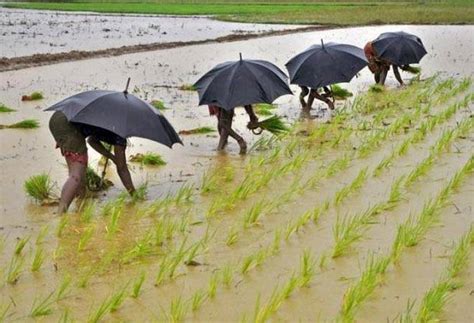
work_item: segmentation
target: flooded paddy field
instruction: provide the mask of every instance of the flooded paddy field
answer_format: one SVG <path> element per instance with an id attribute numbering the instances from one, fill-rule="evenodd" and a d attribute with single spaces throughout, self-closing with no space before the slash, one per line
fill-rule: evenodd
<path id="1" fill-rule="evenodd" d="M 474 152 L 472 75 L 473 71 L 472 26 L 382 26 L 332 30 L 262 38 L 243 42 L 201 45 L 59 64 L 0 73 L 0 102 L 18 111 L 0 115 L 2 125 L 29 118 L 38 119 L 41 128 L 30 130 L 0 129 L 1 156 L 0 233 L 1 284 L 0 316 L 7 321 L 43 320 L 114 321 L 336 321 L 379 322 L 388 320 L 427 321 L 433 318 L 459 322 L 472 322 L 472 312 L 459 310 L 472 304 L 473 261 L 468 258 L 473 239 Z M 127 77 L 131 77 L 133 93 L 146 100 L 161 99 L 169 109 L 163 112 L 177 130 L 216 125 L 205 107 L 197 107 L 197 93 L 178 89 L 182 84 L 190 84 L 216 64 L 242 56 L 269 60 L 282 68 L 289 58 L 321 39 L 363 46 L 365 42 L 388 30 L 402 30 L 419 35 L 429 53 L 422 61 L 422 80 L 399 89 L 390 73 L 386 92 L 374 93 L 368 91 L 373 79 L 366 68 L 347 88 L 355 94 L 353 101 L 339 102 L 332 116 L 318 104 L 312 114 L 320 119 L 301 119 L 297 95 L 279 98 L 277 113 L 296 124 L 292 132 L 279 140 L 254 136 L 245 129 L 246 117 L 238 108 L 235 125 L 250 144 L 260 143 L 246 157 L 238 156 L 238 146 L 231 141 L 225 154 L 216 153 L 217 138 L 214 134 L 183 136 L 184 146 L 176 145 L 172 150 L 145 140 L 131 138 L 127 155 L 156 151 L 168 164 L 155 168 L 130 163 L 135 184 L 148 183 L 147 200 L 135 202 L 121 198 L 123 188 L 112 166 L 106 176 L 116 185 L 82 208 L 74 204 L 67 216 L 57 216 L 54 206 L 39 206 L 25 196 L 22 185 L 29 176 L 47 172 L 60 189 L 67 170 L 48 130 L 49 113 L 41 111 L 64 97 L 93 88 L 123 90 Z M 447 292 L 454 299 L 436 312 L 429 304 L 430 290 Z M 44 100 L 23 103 L 20 96 L 41 90 Z M 90 150 L 90 165 L 99 170 L 98 156 Z M 408 84 L 413 75 L 403 74 Z"/>
<path id="2" fill-rule="evenodd" d="M 109 15 L 89 13 L 74 13 L 0 8 L 0 40 L 2 44 L 0 48 L 0 57 L 11 57 L 68 52 L 74 50 L 88 51 L 106 49 L 140 44 L 181 42 L 211 39 L 225 36 L 296 29 L 303 26 L 297 25 L 280 25 L 232 23 L 220 22 L 207 17 L 186 17 L 139 15 Z"/>

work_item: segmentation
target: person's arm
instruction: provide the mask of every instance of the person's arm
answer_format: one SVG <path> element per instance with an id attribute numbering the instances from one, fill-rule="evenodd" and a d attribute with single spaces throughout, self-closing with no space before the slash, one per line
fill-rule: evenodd
<path id="1" fill-rule="evenodd" d="M 334 108 L 334 103 L 325 95 L 327 94 L 321 94 L 319 93 L 315 90 L 313 95 L 314 97 L 315 98 L 326 103 L 331 110 L 335 109 Z M 325 90 L 326 92 L 326 89 Z"/>
<path id="2" fill-rule="evenodd" d="M 404 85 L 404 83 L 402 79 L 399 71 L 398 66 L 394 65 L 393 66 L 393 70 L 395 77 L 400 84 L 400 85 Z"/>
<path id="3" fill-rule="evenodd" d="M 105 157 L 112 160 L 115 164 L 115 158 L 114 154 L 113 154 L 103 146 L 103 145 L 97 138 L 93 136 L 89 136 L 88 140 L 87 140 L 90 146 L 99 153 Z"/>
<path id="4" fill-rule="evenodd" d="M 249 116 L 250 122 L 253 123 L 258 123 L 258 118 L 254 112 L 252 106 L 253 105 L 247 105 L 244 107 L 246 111 Z"/>
<path id="5" fill-rule="evenodd" d="M 131 196 L 135 192 L 135 188 L 133 184 L 129 170 L 126 161 L 126 153 L 125 155 L 126 146 L 114 145 L 114 158 L 113 160 L 116 166 L 118 174 L 123 184 Z"/>

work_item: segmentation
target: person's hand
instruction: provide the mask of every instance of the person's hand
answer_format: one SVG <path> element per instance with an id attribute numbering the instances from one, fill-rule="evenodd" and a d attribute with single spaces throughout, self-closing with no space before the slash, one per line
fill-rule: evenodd
<path id="1" fill-rule="evenodd" d="M 247 128 L 251 130 L 253 129 L 257 129 L 259 127 L 258 122 L 258 118 L 257 121 L 252 120 L 248 122 L 247 127 Z"/>

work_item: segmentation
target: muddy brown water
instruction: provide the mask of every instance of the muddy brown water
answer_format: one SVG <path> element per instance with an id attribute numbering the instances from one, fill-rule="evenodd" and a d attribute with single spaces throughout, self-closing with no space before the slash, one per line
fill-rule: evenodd
<path id="1" fill-rule="evenodd" d="M 414 33 L 422 38 L 429 53 L 421 63 L 424 77 L 439 72 L 444 77 L 452 76 L 458 78 L 473 75 L 472 26 L 384 26 L 342 29 L 269 37 L 241 42 L 193 46 L 72 62 L 0 73 L 0 102 L 19 111 L 0 115 L 0 124 L 8 124 L 27 118 L 39 119 L 41 128 L 33 130 L 0 130 L 0 179 L 2 183 L 0 198 L 0 235 L 6 238 L 1 267 L 5 269 L 17 237 L 32 236 L 32 241 L 27 245 L 28 263 L 17 285 L 0 285 L 2 304 L 8 304 L 11 296 L 17 305 L 12 310 L 12 319 L 25 320 L 35 296 L 45 295 L 62 280 L 63 274 L 105 255 L 110 244 L 119 246 L 131 238 L 124 235 L 117 241 L 93 239 L 92 253 L 76 256 L 77 236 L 58 238 L 53 234 L 60 219 L 51 207 L 41 207 L 28 200 L 23 191 L 23 182 L 32 175 L 47 171 L 57 185 L 57 192 L 66 176 L 65 162 L 56 149 L 47 126 L 49 115 L 43 109 L 65 97 L 81 91 L 97 88 L 122 90 L 127 77 L 132 77 L 132 89 L 143 99 L 161 99 L 169 109 L 163 112 L 177 130 L 206 126 L 215 127 L 215 120 L 209 116 L 206 107 L 197 107 L 196 92 L 179 91 L 176 87 L 193 82 L 203 73 L 220 62 L 237 58 L 240 51 L 244 57 L 270 60 L 282 68 L 291 56 L 321 40 L 351 43 L 360 46 L 383 31 L 402 30 Z M 327 271 L 308 290 L 304 289 L 282 306 L 274 320 L 291 321 L 296 317 L 304 321 L 329 320 L 337 315 L 343 290 L 358 276 L 367 250 L 384 251 L 397 224 L 422 206 L 425 199 L 473 153 L 473 137 L 457 144 L 460 154 L 452 153 L 432 170 L 426 180 L 410 193 L 408 202 L 392 214 L 398 221 L 385 220 L 383 229 L 371 233 L 372 239 L 363 242 L 356 253 L 331 262 Z M 142 299 L 125 301 L 123 308 L 106 318 L 116 321 L 163 319 L 160 306 L 167 310 L 171 298 L 183 293 L 188 296 L 198 288 L 203 288 L 213 271 L 229 261 L 233 261 L 259 247 L 258 235 L 271 234 L 273 228 L 285 222 L 284 215 L 298 214 L 336 191 L 363 164 L 374 165 L 392 146 L 386 146 L 373 158 L 355 163 L 340 179 L 322 184 L 321 193 L 307 192 L 297 202 L 289 205 L 229 250 L 222 241 L 215 244 L 199 260 L 207 265 L 189 269 L 176 281 L 157 288 L 152 285 L 159 260 L 153 258 L 146 265 L 152 268 L 145 284 Z M 445 264 L 446 247 L 473 222 L 472 204 L 473 184 L 471 179 L 463 186 L 464 193 L 455 197 L 462 214 L 456 221 L 449 221 L 458 210 L 451 206 L 442 212 L 448 220 L 443 228 L 435 229 L 419 249 L 414 249 L 400 264 L 402 271 L 392 270 L 386 280 L 387 288 L 381 288 L 360 312 L 360 322 L 379 322 L 397 315 L 404 307 L 407 296 L 418 299 L 436 278 Z M 168 165 L 160 167 L 142 167 L 132 163 L 132 176 L 136 184 L 148 181 L 149 187 L 148 200 L 152 201 L 171 191 L 175 191 L 185 182 L 199 184 L 204 171 L 230 165 L 238 169 L 244 167 L 255 152 L 246 157 L 238 156 L 238 146 L 231 141 L 226 154 L 219 154 L 214 150 L 218 140 L 212 135 L 183 136 L 184 146 L 176 145 L 171 150 L 150 141 L 133 138 L 127 155 L 152 151 L 161 154 Z M 317 253 L 331 246 L 331 230 L 336 210 L 317 227 L 311 228 L 283 248 L 282 253 L 244 279 L 236 281 L 231 290 L 219 288 L 216 299 L 205 303 L 202 310 L 187 318 L 202 321 L 238 321 L 243 313 L 251 314 L 258 293 L 266 300 L 276 282 L 283 282 L 297 266 L 302 249 L 307 246 Z M 71 308 L 73 317 L 83 321 L 92 307 L 97 307 L 104 298 L 142 270 L 143 264 L 134 264 L 123 268 L 114 265 L 102 275 L 93 278 L 87 289 L 73 288 L 71 295 L 60 303 L 46 320 L 59 318 L 66 307 Z M 413 154 L 398 162 L 391 172 L 340 207 L 363 210 L 369 203 L 380 199 L 391 179 L 415 164 L 424 154 Z M 44 224 L 50 227 L 45 246 L 49 256 L 39 274 L 28 273 L 29 260 L 35 248 L 34 239 Z M 297 97 L 287 96 L 279 99 L 277 113 L 295 122 L 300 116 Z M 356 93 L 367 89 L 372 82 L 370 73 L 365 69 L 347 88 Z M 102 202 L 117 197 L 123 189 L 112 167 L 107 176 L 117 185 L 98 197 Z M 238 222 L 238 209 L 220 221 L 209 221 L 223 233 Z M 238 109 L 235 126 L 251 145 L 257 138 L 245 129 L 246 116 Z M 448 320 L 452 317 L 458 322 L 469 322 L 469 313 L 461 314 L 452 304 L 445 313 Z M 34 102 L 20 102 L 21 95 L 42 90 L 46 99 Z M 461 305 L 472 301 L 467 284 L 456 297 Z M 283 192 L 288 184 L 285 180 L 264 195 L 270 197 Z M 205 232 L 205 226 L 197 225 L 191 235 L 198 236 Z M 419 147 L 424 153 L 439 134 L 439 129 L 428 143 Z M 98 155 L 91 151 L 91 166 L 97 167 Z M 197 219 L 205 221 L 203 208 L 197 207 Z M 84 230 L 72 214 L 73 229 Z M 390 88 L 397 88 L 391 74 L 387 83 Z M 472 260 L 467 271 L 467 280 L 472 280 Z M 206 197 L 195 196 L 196 203 L 206 203 Z M 419 291 L 410 294 L 413 284 L 419 284 Z M 458 120 L 470 113 L 465 111 L 455 116 Z M 432 240 L 440 241 L 433 248 Z M 251 201 L 241 207 L 249 208 Z M 422 274 L 426 279 L 416 280 Z M 412 77 L 404 73 L 405 80 Z"/>

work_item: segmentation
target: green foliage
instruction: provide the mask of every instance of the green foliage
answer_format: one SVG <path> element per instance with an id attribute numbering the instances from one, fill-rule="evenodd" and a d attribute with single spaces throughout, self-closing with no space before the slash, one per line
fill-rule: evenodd
<path id="1" fill-rule="evenodd" d="M 4 113 L 13 112 L 17 110 L 15 110 L 10 108 L 4 104 L 1 104 L 0 102 L 0 113 Z"/>
<path id="2" fill-rule="evenodd" d="M 353 93 L 344 88 L 343 89 L 340 85 L 334 84 L 336 85 L 331 85 L 331 92 L 333 96 L 336 100 L 344 100 L 348 98 L 353 96 Z"/>
<path id="3" fill-rule="evenodd" d="M 26 119 L 24 120 L 13 124 L 7 125 L 0 125 L 0 129 L 6 128 L 15 129 L 31 129 L 38 128 L 40 124 L 39 124 L 38 120 L 32 119 Z"/>
<path id="4" fill-rule="evenodd" d="M 161 111 L 166 110 L 168 109 L 163 102 L 164 101 L 158 100 L 154 100 L 150 102 L 150 105 L 154 107 L 156 109 Z"/>
<path id="5" fill-rule="evenodd" d="M 179 90 L 186 91 L 195 91 L 197 90 L 194 85 L 190 84 L 184 84 L 180 86 L 179 85 Z"/>
<path id="6" fill-rule="evenodd" d="M 150 152 L 148 152 L 144 154 L 138 153 L 134 155 L 130 156 L 130 161 L 133 162 L 137 162 L 143 164 L 141 165 L 159 166 L 166 165 L 166 163 L 159 154 L 154 153 Z"/>
<path id="7" fill-rule="evenodd" d="M 25 181 L 24 186 L 25 191 L 27 194 L 38 202 L 42 202 L 53 198 L 52 189 L 53 191 L 53 185 L 50 178 L 48 174 L 44 173 L 43 174 L 31 176 Z"/>
<path id="8" fill-rule="evenodd" d="M 253 107 L 255 113 L 259 115 L 265 116 L 269 116 L 273 114 L 272 110 L 276 109 L 276 106 L 272 104 L 260 103 L 259 104 L 255 104 Z"/>
<path id="9" fill-rule="evenodd" d="M 183 130 L 179 131 L 179 134 L 182 135 L 188 135 L 203 134 L 207 134 L 212 133 L 217 131 L 213 128 L 206 126 L 203 127 L 200 127 L 187 130 Z"/>
<path id="10" fill-rule="evenodd" d="M 275 115 L 259 122 L 258 121 L 258 125 L 261 129 L 266 130 L 272 133 L 273 134 L 278 135 L 286 133 L 290 130 L 288 126 L 284 123 L 281 117 Z"/>

